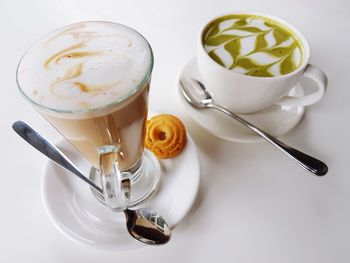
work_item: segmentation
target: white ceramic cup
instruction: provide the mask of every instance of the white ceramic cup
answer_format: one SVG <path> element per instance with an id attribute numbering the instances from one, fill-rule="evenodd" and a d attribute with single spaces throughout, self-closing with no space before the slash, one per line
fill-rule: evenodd
<path id="1" fill-rule="evenodd" d="M 233 14 L 247 14 L 257 16 L 265 17 L 276 22 L 288 28 L 300 41 L 303 52 L 302 64 L 295 70 L 285 75 L 270 77 L 258 77 L 246 75 L 228 69 L 220 65 L 211 58 L 206 51 L 203 45 L 202 36 L 209 24 L 222 16 L 217 17 L 205 24 L 200 31 L 198 38 L 197 49 L 197 56 L 198 68 L 203 82 L 208 89 L 213 95 L 217 103 L 218 103 L 234 112 L 241 113 L 251 113 L 259 111 L 276 103 L 291 106 L 305 106 L 313 104 L 320 100 L 324 94 L 327 86 L 327 77 L 321 70 L 314 66 L 309 64 L 310 54 L 310 49 L 307 41 L 300 31 L 290 24 L 278 18 L 269 15 L 256 13 L 230 13 Z M 312 80 L 317 88 L 313 93 L 300 97 L 291 97 L 287 94 L 299 80 L 302 77 Z"/>

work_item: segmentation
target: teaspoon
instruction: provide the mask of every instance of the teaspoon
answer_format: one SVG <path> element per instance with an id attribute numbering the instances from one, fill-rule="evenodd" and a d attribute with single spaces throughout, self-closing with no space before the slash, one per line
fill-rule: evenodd
<path id="1" fill-rule="evenodd" d="M 167 243 L 170 239 L 171 235 L 171 231 L 164 219 L 152 209 L 145 208 L 135 210 L 125 209 L 124 211 L 127 221 L 126 223 L 128 231 L 136 240 L 151 245 L 159 245 Z M 88 178 L 84 176 L 82 172 L 54 145 L 48 141 L 36 131 L 23 121 L 16 121 L 12 127 L 16 133 L 20 135 L 23 139 L 43 154 L 60 166 L 76 175 L 96 190 L 103 196 L 103 190 Z"/>
<path id="2" fill-rule="evenodd" d="M 195 79 L 191 78 L 185 78 L 180 80 L 180 89 L 182 94 L 189 104 L 198 109 L 214 109 L 219 111 L 229 116 L 254 132 L 276 147 L 278 149 L 285 154 L 291 159 L 308 171 L 318 176 L 323 176 L 328 172 L 328 168 L 326 164 L 321 161 L 289 146 L 263 131 L 251 123 L 242 118 L 236 114 L 221 106 L 216 104 L 212 96 L 206 88 L 203 83 Z"/>

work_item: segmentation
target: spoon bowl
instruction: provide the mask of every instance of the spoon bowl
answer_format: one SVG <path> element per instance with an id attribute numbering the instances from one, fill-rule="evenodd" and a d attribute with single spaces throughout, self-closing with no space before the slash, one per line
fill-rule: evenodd
<path id="1" fill-rule="evenodd" d="M 210 107 L 213 101 L 213 97 L 210 93 L 202 83 L 192 78 L 186 78 L 180 80 L 180 89 L 185 99 L 193 106 L 198 109 Z"/>
<path id="2" fill-rule="evenodd" d="M 127 228 L 130 234 L 136 239 L 144 243 L 150 244 L 159 245 L 167 243 L 170 239 L 171 235 L 171 231 L 164 219 L 158 214 L 154 211 L 150 209 L 146 208 L 142 208 L 138 210 L 130 210 L 128 209 L 124 211 L 127 219 Z"/>

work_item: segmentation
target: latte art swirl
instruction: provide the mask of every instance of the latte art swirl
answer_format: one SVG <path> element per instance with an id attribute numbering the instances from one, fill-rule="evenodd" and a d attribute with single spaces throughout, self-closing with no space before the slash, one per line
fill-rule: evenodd
<path id="1" fill-rule="evenodd" d="M 299 41 L 291 32 L 274 22 L 258 16 L 244 15 L 229 15 L 212 22 L 207 28 L 203 36 L 202 42 L 206 51 L 212 59 L 224 67 L 243 74 L 261 77 L 270 77 L 284 75 L 293 71 L 301 65 L 303 57 L 301 45 Z"/>
<path id="2" fill-rule="evenodd" d="M 72 111 L 85 109 L 89 110 L 103 106 L 129 95 L 143 79 L 149 69 L 152 54 L 147 41 L 135 31 L 117 24 L 105 22 L 83 22 L 62 28 L 51 33 L 33 45 L 27 52 L 21 61 L 18 68 L 17 77 L 19 84 L 25 95 L 38 104 L 51 109 L 66 111 Z"/>

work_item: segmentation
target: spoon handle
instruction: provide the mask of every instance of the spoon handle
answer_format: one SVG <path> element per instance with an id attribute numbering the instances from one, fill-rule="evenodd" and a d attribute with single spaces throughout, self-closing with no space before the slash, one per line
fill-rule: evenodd
<path id="1" fill-rule="evenodd" d="M 289 146 L 268 134 L 261 130 L 251 123 L 243 119 L 239 116 L 225 108 L 215 104 L 210 104 L 209 107 L 217 110 L 231 117 L 242 124 L 262 137 L 288 156 L 289 158 L 293 160 L 305 169 L 314 174 L 318 176 L 323 176 L 328 172 L 328 168 L 326 164 L 319 160 L 304 153 Z"/>
<path id="2" fill-rule="evenodd" d="M 35 148 L 54 162 L 62 167 L 78 176 L 81 179 L 87 183 L 103 195 L 103 190 L 88 178 L 84 176 L 74 164 L 54 145 L 48 141 L 36 131 L 23 121 L 16 121 L 12 126 L 13 130 L 19 135 L 26 141 Z"/>

